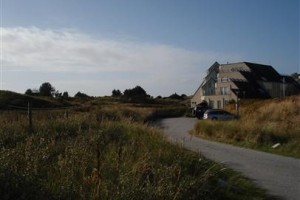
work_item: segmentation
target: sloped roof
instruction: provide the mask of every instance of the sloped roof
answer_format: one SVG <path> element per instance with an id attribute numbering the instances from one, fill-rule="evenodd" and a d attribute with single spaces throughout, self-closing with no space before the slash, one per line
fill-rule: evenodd
<path id="1" fill-rule="evenodd" d="M 247 62 L 242 62 L 249 67 L 250 71 L 240 71 L 240 73 L 244 76 L 247 81 L 233 80 L 232 81 L 237 87 L 239 89 L 232 89 L 233 92 L 240 97 L 245 98 L 270 98 L 270 96 L 267 91 L 266 91 L 259 85 L 257 81 L 270 82 L 282 82 L 281 76 L 272 66 Z"/>
<path id="2" fill-rule="evenodd" d="M 217 62 L 216 62 L 207 70 L 207 74 L 208 76 L 210 72 L 211 73 L 213 71 L 217 71 L 218 73 L 220 64 Z"/>
<path id="3" fill-rule="evenodd" d="M 241 98 L 270 98 L 270 95 L 254 81 L 245 81 L 233 80 L 232 82 L 235 84 L 238 89 L 232 89 L 232 92 L 234 92 L 234 94 Z"/>
<path id="4" fill-rule="evenodd" d="M 250 69 L 253 74 L 253 78 L 254 78 L 257 80 L 265 81 L 270 82 L 281 82 L 281 76 L 272 66 L 268 65 L 259 64 L 247 62 L 244 62 Z"/>
<path id="5" fill-rule="evenodd" d="M 283 75 L 281 76 L 282 82 L 284 77 L 284 82 L 292 85 L 299 90 L 300 90 L 300 85 L 294 78 L 290 76 Z"/>

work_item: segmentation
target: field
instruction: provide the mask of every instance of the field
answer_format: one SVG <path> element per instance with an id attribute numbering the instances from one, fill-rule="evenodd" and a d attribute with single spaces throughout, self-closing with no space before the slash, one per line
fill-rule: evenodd
<path id="1" fill-rule="evenodd" d="M 241 115 L 239 120 L 229 121 L 206 121 L 202 120 L 198 122 L 191 134 L 208 139 L 215 140 L 232 144 L 247 147 L 278 154 L 300 158 L 300 95 L 282 99 L 262 100 L 243 100 L 241 106 Z M 234 113 L 234 105 L 229 105 L 226 109 Z"/>
<path id="2" fill-rule="evenodd" d="M 161 117 L 182 115 L 184 110 L 180 104 L 169 107 L 164 105 L 147 105 L 127 104 L 105 98 L 98 98 L 84 103 L 77 101 L 75 106 L 66 110 L 33 110 L 33 127 L 29 129 L 26 111 L 12 110 L 2 110 L 0 116 L 0 193 L 1 199 L 156 199 L 268 199 L 264 191 L 258 188 L 249 180 L 219 164 L 214 163 L 206 159 L 197 153 L 188 151 L 179 146 L 168 143 L 159 131 L 149 122 Z"/>

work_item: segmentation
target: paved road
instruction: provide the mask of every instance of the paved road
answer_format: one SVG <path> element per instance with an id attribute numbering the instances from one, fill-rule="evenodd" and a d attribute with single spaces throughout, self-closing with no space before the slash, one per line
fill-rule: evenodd
<path id="1" fill-rule="evenodd" d="M 246 176 L 254 180 L 260 186 L 268 190 L 271 195 L 282 197 L 288 200 L 300 200 L 300 159 L 295 159 L 256 151 L 243 148 L 235 147 L 230 145 L 204 140 L 199 138 L 193 137 L 188 134 L 188 131 L 192 129 L 197 120 L 192 118 L 173 118 L 169 119 L 165 119 L 160 122 L 160 125 L 164 128 L 164 132 L 169 139 L 180 143 L 187 148 L 196 151 L 200 151 L 202 155 L 210 159 L 224 164 L 233 169 L 242 173 Z"/>

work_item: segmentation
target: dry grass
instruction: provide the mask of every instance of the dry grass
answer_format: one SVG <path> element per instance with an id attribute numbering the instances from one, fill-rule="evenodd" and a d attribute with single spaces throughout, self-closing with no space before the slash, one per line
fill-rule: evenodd
<path id="1" fill-rule="evenodd" d="M 195 127 L 193 134 L 208 138 L 254 148 L 285 155 L 300 157 L 300 95 L 282 99 L 247 101 L 243 101 L 241 107 L 241 117 L 238 121 L 221 122 L 200 121 Z M 278 148 L 274 149 L 271 147 L 277 143 L 281 144 Z"/>
<path id="2" fill-rule="evenodd" d="M 169 144 L 156 129 L 143 123 L 145 118 L 158 110 L 132 106 L 121 106 L 109 105 L 70 110 L 68 119 L 61 111 L 34 112 L 33 117 L 34 124 L 32 133 L 28 133 L 26 113 L 11 111 L 0 113 L 0 142 L 1 146 L 0 153 L 0 196 L 6 199 L 153 199 L 265 199 L 264 192 L 253 185 L 250 181 L 231 171 L 202 157 L 198 154 L 185 150 L 178 146 Z"/>

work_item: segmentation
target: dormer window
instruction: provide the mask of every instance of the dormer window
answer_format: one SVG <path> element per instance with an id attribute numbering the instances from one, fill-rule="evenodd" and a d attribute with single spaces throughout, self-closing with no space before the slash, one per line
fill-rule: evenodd
<path id="1" fill-rule="evenodd" d="M 228 82 L 228 77 L 222 77 L 221 80 L 221 82 Z"/>

